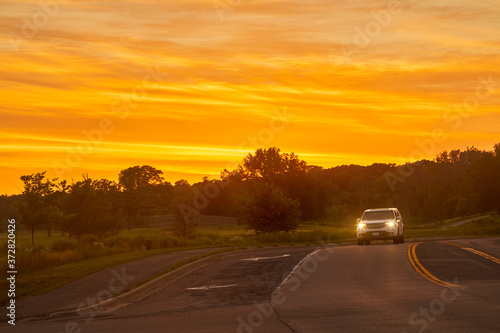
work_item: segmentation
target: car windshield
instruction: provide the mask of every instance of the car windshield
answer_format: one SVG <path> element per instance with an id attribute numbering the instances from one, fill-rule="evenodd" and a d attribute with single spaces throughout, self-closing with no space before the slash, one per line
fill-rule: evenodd
<path id="1" fill-rule="evenodd" d="M 389 210 L 386 210 L 382 211 L 368 211 L 363 214 L 363 216 L 362 220 L 366 221 L 375 220 L 385 220 L 394 219 L 394 216 L 393 211 Z"/>

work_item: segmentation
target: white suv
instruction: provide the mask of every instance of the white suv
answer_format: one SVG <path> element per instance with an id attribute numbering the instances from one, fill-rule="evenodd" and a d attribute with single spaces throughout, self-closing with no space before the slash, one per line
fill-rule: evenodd
<path id="1" fill-rule="evenodd" d="M 357 235 L 358 245 L 362 245 L 364 244 L 369 245 L 371 240 L 393 240 L 394 244 L 404 243 L 404 227 L 401 215 L 398 209 L 394 208 L 382 208 L 378 209 L 371 209 L 365 210 L 361 218 L 357 218 Z"/>

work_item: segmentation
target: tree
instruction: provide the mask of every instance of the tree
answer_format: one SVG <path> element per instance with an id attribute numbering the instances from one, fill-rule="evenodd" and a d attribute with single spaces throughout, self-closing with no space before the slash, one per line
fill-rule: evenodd
<path id="1" fill-rule="evenodd" d="M 244 170 L 247 179 L 252 179 L 261 178 L 265 181 L 269 181 L 276 176 L 284 174 L 286 170 L 286 163 L 278 148 L 272 147 L 268 149 L 259 149 L 253 154 L 249 154 L 244 158 L 243 165 L 239 167 Z"/>
<path id="2" fill-rule="evenodd" d="M 56 206 L 48 204 L 48 197 L 53 193 L 56 179 L 45 179 L 45 170 L 44 172 L 21 176 L 20 179 L 23 181 L 24 187 L 21 200 L 18 207 L 21 215 L 21 222 L 31 230 L 32 238 L 32 244 L 34 247 L 34 238 L 35 232 L 41 225 L 49 225 L 54 220 L 59 218 L 60 212 Z"/>
<path id="3" fill-rule="evenodd" d="M 177 181 L 176 181 L 174 186 L 176 187 L 181 186 L 190 186 L 190 185 L 188 181 L 184 179 L 182 179 Z"/>
<path id="4" fill-rule="evenodd" d="M 19 201 L 21 200 L 22 195 L 18 194 L 9 196 L 5 195 L 0 195 L 0 227 L 2 231 L 7 230 L 8 220 L 13 219 L 20 221 L 19 205 Z"/>
<path id="5" fill-rule="evenodd" d="M 177 236 L 185 238 L 193 233 L 198 226 L 199 225 L 198 220 L 199 215 L 199 211 L 191 207 L 188 202 L 176 201 L 174 209 L 175 222 L 174 223 L 173 233 Z"/>
<path id="6" fill-rule="evenodd" d="M 279 178 L 284 178 L 281 176 L 288 176 L 290 177 L 304 175 L 308 169 L 306 161 L 301 160 L 292 152 L 291 154 L 285 153 L 281 153 L 280 149 L 275 147 L 271 147 L 267 149 L 258 149 L 254 154 L 250 153 L 244 158 L 243 162 L 233 174 L 240 175 L 245 179 L 261 179 L 265 181 L 274 183 L 279 182 Z M 227 170 L 225 174 L 227 175 Z"/>
<path id="7" fill-rule="evenodd" d="M 73 184 L 67 197 L 66 206 L 69 216 L 62 230 L 68 231 L 69 235 L 78 238 L 86 234 L 93 234 L 101 237 L 107 234 L 111 234 L 119 230 L 122 226 L 122 212 L 119 207 L 118 195 L 119 193 L 118 185 L 111 181 L 105 179 L 99 180 L 93 180 L 84 174 L 84 179 Z"/>
<path id="8" fill-rule="evenodd" d="M 130 167 L 126 169 L 121 171 L 119 175 L 119 182 L 120 186 L 124 189 L 128 191 L 133 190 L 137 190 L 144 187 L 152 185 L 161 185 L 164 180 L 162 176 L 163 172 L 151 166 L 147 165 L 139 166 Z"/>
<path id="9" fill-rule="evenodd" d="M 175 235 L 184 238 L 192 234 L 198 225 L 198 217 L 200 214 L 199 210 L 193 207 L 193 199 L 195 194 L 193 188 L 189 185 L 188 181 L 183 179 L 176 182 L 173 189 L 174 195 L 174 199 L 172 202 L 172 209 L 175 219 L 173 230 Z"/>
<path id="10" fill-rule="evenodd" d="M 481 211 L 498 210 L 500 213 L 500 153 L 499 155 L 500 148 L 497 143 L 494 148 L 496 150 L 489 152 L 485 152 L 478 158 L 474 160 L 466 171 L 464 177 L 464 185 L 468 194 L 475 207 Z"/>
<path id="11" fill-rule="evenodd" d="M 52 210 L 55 214 L 47 224 L 46 222 L 47 232 L 47 236 L 51 238 L 52 227 L 57 227 L 62 230 L 62 226 L 65 222 L 68 217 L 63 213 L 64 209 L 63 204 L 70 187 L 65 179 L 58 183 L 54 183 L 53 185 L 55 189 L 52 193 L 45 197 L 46 202 L 48 206 L 53 206 Z"/>
<path id="12" fill-rule="evenodd" d="M 137 222 L 141 216 L 152 212 L 156 203 L 161 200 L 159 197 L 157 189 L 163 185 L 172 186 L 164 181 L 162 176 L 163 172 L 149 165 L 144 165 L 142 166 L 134 166 L 121 171 L 119 175 L 119 184 L 124 193 L 124 208 L 127 213 L 128 219 L 128 229 L 131 230 L 132 222 Z"/>
<path id="13" fill-rule="evenodd" d="M 309 220 L 318 220 L 326 218 L 326 200 L 325 196 L 326 188 L 325 183 L 322 178 L 323 173 L 323 168 L 315 166 L 309 166 L 305 161 L 300 159 L 295 153 L 282 153 L 280 149 L 275 147 L 271 147 L 267 149 L 258 149 L 255 153 L 251 153 L 247 155 L 237 169 L 231 172 L 224 170 L 221 174 L 221 178 L 227 180 L 229 179 L 250 182 L 260 181 L 272 184 L 281 188 L 285 194 L 299 201 L 302 217 Z"/>
<path id="14" fill-rule="evenodd" d="M 274 233 L 280 231 L 290 231 L 295 230 L 298 226 L 301 213 L 299 209 L 299 204 L 298 200 L 294 200 L 286 196 L 280 188 L 268 183 L 258 183 L 251 194 L 242 210 L 241 218 L 247 225 L 249 230 L 255 230 L 256 233 Z"/>

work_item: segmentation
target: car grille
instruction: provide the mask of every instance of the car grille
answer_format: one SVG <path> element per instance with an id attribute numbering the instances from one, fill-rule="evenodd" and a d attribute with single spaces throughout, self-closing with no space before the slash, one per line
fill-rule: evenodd
<path id="1" fill-rule="evenodd" d="M 366 235 L 370 237 L 381 237 L 392 236 L 392 234 L 388 232 L 384 231 L 377 231 L 378 235 L 375 236 L 372 234 L 376 232 L 369 231 L 371 232 L 367 232 Z"/>
<path id="2" fill-rule="evenodd" d="M 366 226 L 369 229 L 379 229 L 384 227 L 385 225 L 385 223 L 370 223 L 372 224 L 367 223 Z"/>

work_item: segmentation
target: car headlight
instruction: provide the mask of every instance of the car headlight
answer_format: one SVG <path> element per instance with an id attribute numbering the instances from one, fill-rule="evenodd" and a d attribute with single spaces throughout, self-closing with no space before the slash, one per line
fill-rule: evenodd
<path id="1" fill-rule="evenodd" d="M 386 222 L 386 225 L 390 227 L 393 227 L 394 226 L 394 222 L 392 221 L 388 222 Z"/>
<path id="2" fill-rule="evenodd" d="M 365 228 L 366 224 L 364 223 L 358 223 L 358 228 L 362 228 L 360 229 Z"/>

